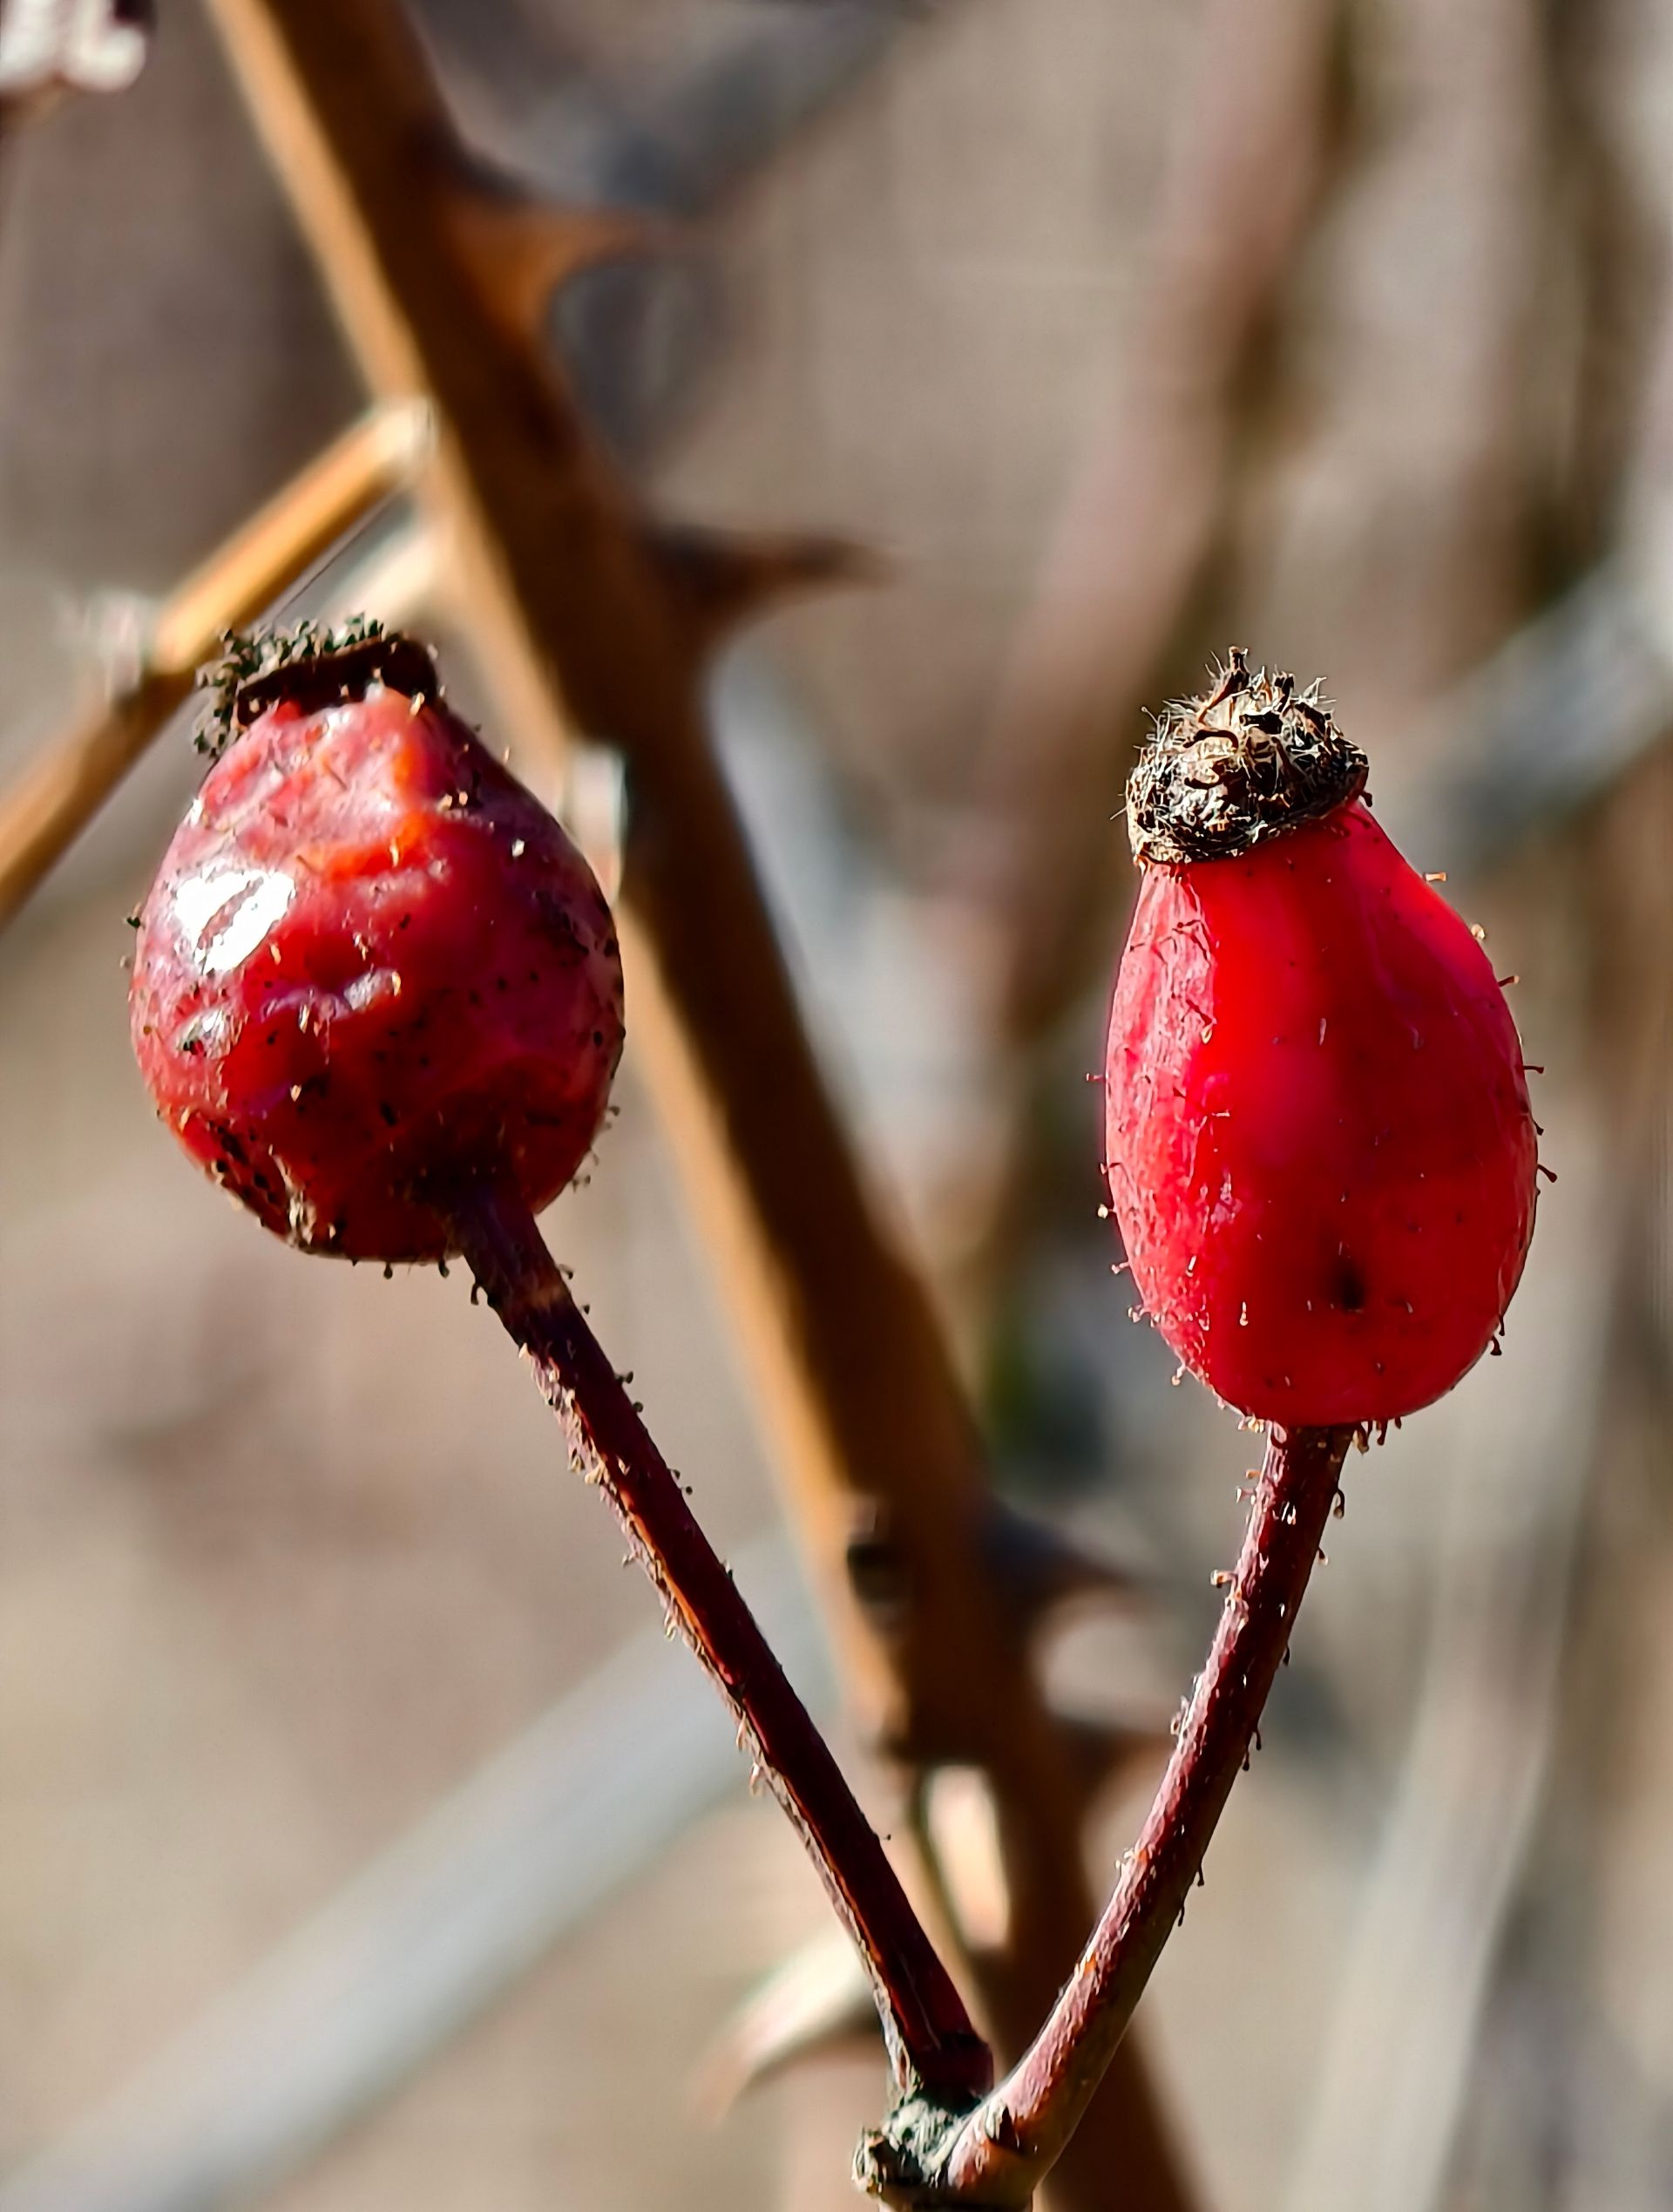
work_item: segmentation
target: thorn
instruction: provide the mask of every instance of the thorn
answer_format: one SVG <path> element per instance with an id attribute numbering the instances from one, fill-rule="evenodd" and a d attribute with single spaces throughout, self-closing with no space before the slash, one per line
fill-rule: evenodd
<path id="1" fill-rule="evenodd" d="M 1521 980 L 1519 974 L 1513 973 L 1496 979 L 1496 983 L 1501 989 L 1518 985 Z"/>
<path id="2" fill-rule="evenodd" d="M 444 222 L 474 268 L 482 293 L 498 316 L 522 337 L 540 330 L 554 292 L 577 274 L 613 261 L 672 254 L 685 245 L 678 227 L 633 210 L 604 207 L 562 207 L 530 196 L 516 183 L 479 166 L 458 174 L 442 199 Z"/>
<path id="3" fill-rule="evenodd" d="M 1068 1600 L 1087 1595 L 1132 1600 L 1139 1586 L 1134 1575 L 1119 1562 L 1084 1548 L 1068 1534 L 1006 1505 L 994 1503 L 987 1513 L 982 1535 L 982 1549 L 996 1586 L 1018 1619 L 1031 1625 Z"/>
<path id="4" fill-rule="evenodd" d="M 1232 1583 L 1235 1578 L 1232 1571 L 1216 1570 L 1211 1571 L 1209 1578 L 1210 1586 L 1216 1589 L 1223 1588 Z"/>
<path id="5" fill-rule="evenodd" d="M 1559 1179 L 1556 1172 L 1541 1162 L 1536 1164 L 1537 1172 L 1545 1177 L 1553 1184 Z"/>
<path id="6" fill-rule="evenodd" d="M 1134 1767 L 1153 1768 L 1165 1757 L 1170 1738 L 1177 1733 L 1177 1723 L 1166 1732 L 1158 1725 L 1141 1726 L 1077 1715 L 1054 1714 L 1054 1723 L 1068 1751 L 1082 1790 L 1090 1797 Z"/>
<path id="7" fill-rule="evenodd" d="M 1446 871 L 1426 872 L 1423 879 L 1429 883 L 1445 883 L 1447 879 Z"/>
<path id="8" fill-rule="evenodd" d="M 692 2099 L 700 2113 L 718 2121 L 747 2091 L 803 2059 L 848 2043 L 870 2043 L 877 2033 L 877 2019 L 863 1966 L 844 1930 L 833 1927 L 794 1952 L 749 1995 L 701 2059 L 692 2086 Z"/>
<path id="9" fill-rule="evenodd" d="M 701 643 L 712 646 L 734 628 L 770 613 L 787 597 L 816 589 L 878 582 L 884 573 L 880 557 L 850 539 L 812 533 L 731 533 L 687 526 L 657 525 L 649 527 L 645 543 L 674 597 L 682 605 Z"/>

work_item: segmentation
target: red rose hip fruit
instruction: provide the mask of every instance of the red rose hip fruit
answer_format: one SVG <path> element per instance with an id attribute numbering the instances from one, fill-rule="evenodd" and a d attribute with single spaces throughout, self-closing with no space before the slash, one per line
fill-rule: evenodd
<path id="1" fill-rule="evenodd" d="M 571 1179 L 598 1130 L 623 1039 L 621 973 L 611 913 L 586 863 L 554 820 L 441 702 L 435 668 L 424 648 L 402 637 L 361 637 L 335 650 L 305 634 L 250 649 L 226 685 L 234 735 L 176 833 L 140 916 L 131 993 L 132 1042 L 152 1098 L 186 1150 L 275 1232 L 306 1250 L 389 1261 L 441 1259 L 456 1249 L 447 1195 L 473 1179 L 509 1177 L 537 1211 Z"/>
<path id="2" fill-rule="evenodd" d="M 1114 987 L 1105 1070 L 1109 1196 L 1145 1308 L 1182 1363 L 1241 1412 L 1290 1428 L 1390 1421 L 1439 1398 L 1477 1360 L 1496 1333 L 1521 1272 L 1534 1224 L 1536 1152 L 1520 1041 L 1491 966 L 1469 929 L 1386 838 L 1361 797 L 1366 763 L 1312 696 L 1296 696 L 1290 678 L 1250 675 L 1238 653 L 1214 691 L 1164 716 L 1128 786 L 1129 827 L 1144 879 Z"/>

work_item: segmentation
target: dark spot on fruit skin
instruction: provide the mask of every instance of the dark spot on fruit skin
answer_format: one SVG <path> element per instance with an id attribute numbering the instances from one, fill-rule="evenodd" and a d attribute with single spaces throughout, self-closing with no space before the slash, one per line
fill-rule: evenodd
<path id="1" fill-rule="evenodd" d="M 1364 1309 L 1367 1298 L 1367 1289 L 1364 1278 L 1357 1265 L 1347 1254 L 1339 1256 L 1335 1273 L 1334 1302 L 1343 1312 L 1356 1313 Z"/>

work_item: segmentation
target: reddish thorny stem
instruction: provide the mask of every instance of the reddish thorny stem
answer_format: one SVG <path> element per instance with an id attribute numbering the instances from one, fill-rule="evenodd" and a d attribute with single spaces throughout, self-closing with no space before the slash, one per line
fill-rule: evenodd
<path id="1" fill-rule="evenodd" d="M 576 1466 L 606 1494 L 633 1550 L 662 1594 L 671 1619 L 721 1690 L 759 1768 L 803 1838 L 870 1972 L 899 2096 L 962 2109 L 989 2086 L 992 2059 L 818 1729 L 808 1714 L 571 1294 L 521 1196 L 511 1184 L 481 1184 L 460 1195 L 450 1207 L 463 1253 L 504 1327 L 531 1360 L 542 1391 L 563 1423 Z"/>
<path id="2" fill-rule="evenodd" d="M 760 1768 L 802 1836 L 869 1971 L 889 2050 L 898 2099 L 887 2128 L 861 2143 L 855 2175 L 869 2193 L 905 2206 L 958 2205 L 990 2212 L 1026 2205 L 1072 2136 L 1125 2032 L 1188 1894 L 1257 1727 L 1330 1515 L 1353 1428 L 1271 1429 L 1243 1544 L 1205 1666 L 1195 1683 L 1155 1800 L 1075 1971 L 1029 2050 L 991 2092 L 992 2058 L 818 1730 L 804 1709 L 584 1318 L 516 1189 L 490 1183 L 463 1192 L 450 1207 L 464 1254 L 504 1326 L 529 1358 L 582 1471 L 602 1488 L 680 1631 L 723 1693 Z"/>
<path id="3" fill-rule="evenodd" d="M 1282 1662 L 1355 1430 L 1340 1428 L 1271 1429 L 1247 1531 L 1205 1667 L 1194 1686 L 1168 1767 L 1135 1848 L 1123 1861 L 1115 1888 L 1074 1973 L 1032 2046 L 989 2096 L 935 2137 L 918 2125 L 897 2125 L 862 2143 L 856 2175 L 871 2193 L 905 2205 L 1025 2206 L 1069 2140 L 1126 2030 L 1155 1963 L 1178 1917 L 1239 1769 L 1245 1764 L 1266 1697 Z"/>

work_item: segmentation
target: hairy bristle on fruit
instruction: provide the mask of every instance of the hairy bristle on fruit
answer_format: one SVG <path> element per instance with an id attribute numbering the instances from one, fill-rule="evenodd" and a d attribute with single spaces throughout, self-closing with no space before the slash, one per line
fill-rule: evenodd
<path id="1" fill-rule="evenodd" d="M 1234 647 L 1209 690 L 1162 711 L 1128 780 L 1126 811 L 1135 857 L 1141 865 L 1177 865 L 1237 856 L 1261 841 L 1327 814 L 1361 794 L 1367 775 L 1366 757 L 1339 731 L 1314 685 L 1299 693 L 1290 674 L 1250 671 L 1244 652 Z"/>

